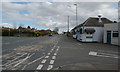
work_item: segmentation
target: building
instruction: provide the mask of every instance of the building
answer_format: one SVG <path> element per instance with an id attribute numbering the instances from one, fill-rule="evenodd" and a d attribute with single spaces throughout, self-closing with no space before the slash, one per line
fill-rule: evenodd
<path id="1" fill-rule="evenodd" d="M 104 24 L 113 23 L 112 21 L 106 18 L 101 18 L 101 16 L 97 17 L 92 17 L 88 18 L 85 22 L 75 27 L 72 32 L 73 32 L 73 38 L 75 38 L 80 41 L 83 42 L 102 42 L 103 40 L 104 28 Z"/>
<path id="2" fill-rule="evenodd" d="M 52 32 L 49 28 L 48 30 L 45 31 L 51 33 Z"/>
<path id="3" fill-rule="evenodd" d="M 37 31 L 38 33 L 37 29 L 33 28 L 32 27 L 31 32 L 36 32 Z"/>
<path id="4" fill-rule="evenodd" d="M 118 45 L 120 43 L 118 41 L 120 40 L 118 40 L 120 36 L 118 30 L 118 23 L 110 23 L 108 24 L 104 24 L 104 43 L 113 44 L 114 45 Z"/>

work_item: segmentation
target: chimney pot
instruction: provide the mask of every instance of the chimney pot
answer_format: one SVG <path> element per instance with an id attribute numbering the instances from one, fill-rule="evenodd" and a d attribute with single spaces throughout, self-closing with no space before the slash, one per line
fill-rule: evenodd
<path id="1" fill-rule="evenodd" d="M 101 18 L 102 14 L 98 14 L 99 20 L 99 22 L 102 22 Z"/>

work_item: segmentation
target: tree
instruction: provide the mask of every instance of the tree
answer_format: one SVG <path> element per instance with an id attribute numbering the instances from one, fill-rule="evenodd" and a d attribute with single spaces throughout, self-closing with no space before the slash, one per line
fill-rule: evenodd
<path id="1" fill-rule="evenodd" d="M 31 29 L 31 27 L 29 26 L 26 28 Z"/>
<path id="2" fill-rule="evenodd" d="M 19 26 L 18 29 L 22 29 L 22 26 Z"/>

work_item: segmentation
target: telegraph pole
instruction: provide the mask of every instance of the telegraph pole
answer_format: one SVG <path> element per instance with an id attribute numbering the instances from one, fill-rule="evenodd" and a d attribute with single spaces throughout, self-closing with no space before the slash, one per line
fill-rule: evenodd
<path id="1" fill-rule="evenodd" d="M 69 15 L 68 17 L 68 33 L 69 31 Z"/>

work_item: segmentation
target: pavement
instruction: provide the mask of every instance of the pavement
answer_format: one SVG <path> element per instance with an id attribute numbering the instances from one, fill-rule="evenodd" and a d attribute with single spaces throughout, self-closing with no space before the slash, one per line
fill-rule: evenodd
<path id="1" fill-rule="evenodd" d="M 49 36 L 37 37 L 3 37 L 2 40 L 2 64 L 3 70 L 118 70 L 119 65 L 118 64 L 119 57 L 118 56 L 118 46 L 111 45 L 107 44 L 99 43 L 82 43 L 70 37 L 66 37 L 65 35 L 54 35 L 50 37 Z"/>

